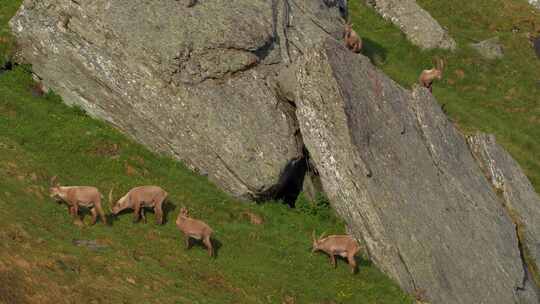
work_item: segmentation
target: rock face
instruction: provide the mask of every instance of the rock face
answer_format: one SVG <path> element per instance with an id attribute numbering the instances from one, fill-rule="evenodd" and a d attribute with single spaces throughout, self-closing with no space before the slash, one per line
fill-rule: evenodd
<path id="1" fill-rule="evenodd" d="M 23 50 L 23 56 L 47 87 L 53 88 L 67 103 L 79 105 L 93 116 L 105 119 L 150 148 L 174 156 L 192 168 L 208 175 L 211 180 L 238 197 L 257 199 L 275 196 L 282 187 L 277 184 L 288 163 L 302 156 L 302 145 L 297 136 L 297 127 L 291 106 L 277 95 L 272 81 L 276 73 L 322 38 L 332 34 L 339 37 L 342 23 L 338 7 L 328 7 L 315 0 L 296 3 L 293 11 L 288 1 L 243 0 L 200 1 L 190 9 L 181 1 L 107 0 L 85 1 L 57 0 L 26 0 L 10 24 Z"/>
<path id="2" fill-rule="evenodd" d="M 183 1 L 107 0 L 82 1 L 64 0 L 27 0 L 10 23 L 22 49 L 22 55 L 45 85 L 61 95 L 65 102 L 81 106 L 91 115 L 107 120 L 151 149 L 171 155 L 210 178 L 222 188 L 237 196 L 253 199 L 282 198 L 293 201 L 295 192 L 308 185 L 313 195 L 321 183 L 335 208 L 378 266 L 409 292 L 422 293 L 432 304 L 537 303 L 539 298 L 531 278 L 538 264 L 538 218 L 537 198 L 516 165 L 500 148 L 487 141 L 475 150 L 483 166 L 478 165 L 465 140 L 455 129 L 426 90 L 406 91 L 372 66 L 367 58 L 352 53 L 336 40 L 341 35 L 345 1 L 323 0 L 223 0 L 199 1 L 189 9 Z M 504 179 L 503 200 L 499 197 L 481 168 L 489 168 L 494 159 Z M 402 16 L 414 1 L 375 1 L 378 6 Z M 427 47 L 452 47 L 453 42 L 439 26 L 432 34 Z M 429 18 L 418 12 L 419 23 Z M 516 231 L 513 220 L 520 220 Z"/>
<path id="3" fill-rule="evenodd" d="M 297 116 L 306 146 L 309 150 L 320 174 L 324 189 L 338 213 L 346 220 L 351 230 L 364 244 L 374 262 L 408 291 L 424 291 L 429 303 L 519 303 L 520 297 L 517 291 L 524 288 L 526 273 L 515 228 L 510 216 L 469 150 L 466 141 L 455 129 L 427 90 L 418 88 L 411 92 L 403 89 L 373 67 L 366 57 L 353 55 L 341 45 L 329 39 L 319 48 L 305 54 L 297 72 Z M 538 297 L 533 293 L 529 298 L 537 303 Z"/>
<path id="4" fill-rule="evenodd" d="M 476 50 L 484 57 L 488 59 L 500 59 L 504 57 L 504 53 L 503 48 L 498 37 L 495 37 L 476 43 L 469 44 Z"/>
<path id="5" fill-rule="evenodd" d="M 497 144 L 493 135 L 480 134 L 469 138 L 468 139 L 469 146 L 481 165 L 482 169 L 494 188 L 500 193 L 507 213 L 511 216 L 516 226 L 517 233 L 520 238 L 520 246 L 522 247 L 524 258 L 530 271 L 530 275 L 526 278 L 528 285 L 531 290 L 525 290 L 531 292 L 533 291 L 539 294 L 539 290 L 535 287 L 534 280 L 538 285 L 540 281 L 540 198 L 518 164 L 502 147 Z"/>
<path id="6" fill-rule="evenodd" d="M 390 21 L 400 28 L 412 43 L 424 49 L 428 49 L 439 48 L 453 50 L 456 48 L 456 43 L 431 15 L 417 4 L 415 0 L 365 0 L 369 5 L 373 6 L 382 17 Z"/>

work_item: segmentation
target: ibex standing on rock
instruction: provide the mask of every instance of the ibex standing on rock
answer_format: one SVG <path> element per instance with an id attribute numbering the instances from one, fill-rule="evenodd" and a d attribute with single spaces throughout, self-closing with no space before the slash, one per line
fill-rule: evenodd
<path id="1" fill-rule="evenodd" d="M 187 249 L 191 248 L 190 247 L 190 238 L 198 240 L 202 240 L 203 244 L 207 247 L 208 252 L 211 257 L 213 256 L 213 248 L 211 238 L 213 231 L 207 224 L 202 221 L 195 219 L 189 217 L 189 213 L 186 208 L 182 207 L 180 212 L 176 220 L 176 224 L 179 229 L 183 232 L 185 239 Z"/>
<path id="2" fill-rule="evenodd" d="M 156 216 L 156 224 L 163 224 L 163 204 L 169 194 L 158 186 L 141 186 L 133 188 L 116 202 L 111 208 L 112 215 L 116 215 L 126 209 L 134 209 L 134 222 L 138 222 L 142 216 L 145 223 L 146 219 L 144 213 L 144 208 L 153 208 Z M 112 193 L 114 189 L 111 189 L 109 193 L 109 200 L 112 205 L 113 202 Z"/>
<path id="3" fill-rule="evenodd" d="M 98 213 L 102 222 L 106 224 L 107 223 L 106 218 L 101 205 L 101 198 L 102 196 L 98 189 L 94 187 L 82 186 L 60 186 L 56 181 L 56 176 L 51 179 L 51 186 L 49 189 L 50 197 L 59 202 L 64 202 L 68 205 L 69 213 L 76 219 L 78 219 L 78 215 L 79 207 L 85 207 L 90 209 L 92 216 L 92 226 L 96 223 Z"/>
<path id="4" fill-rule="evenodd" d="M 442 59 L 438 59 L 435 63 L 436 67 L 433 68 L 428 70 L 423 70 L 419 77 L 419 82 L 423 87 L 428 88 L 431 93 L 432 91 L 432 85 L 434 80 L 437 79 L 439 80 L 442 79 L 443 70 L 444 66 L 444 62 Z"/>
<path id="5" fill-rule="evenodd" d="M 362 49 L 362 41 L 359 35 L 352 28 L 353 24 L 349 22 L 345 24 L 343 36 L 345 43 L 346 47 L 351 50 L 355 53 L 360 53 Z"/>
<path id="6" fill-rule="evenodd" d="M 355 255 L 359 252 L 360 248 L 356 240 L 348 235 L 331 235 L 323 238 L 324 232 L 317 241 L 315 234 L 315 231 L 313 231 L 313 246 L 312 253 L 318 251 L 322 251 L 328 254 L 331 262 L 334 267 L 337 267 L 336 262 L 335 256 L 337 255 L 347 259 L 349 264 L 351 268 L 351 272 L 355 274 L 357 263 L 356 265 Z"/>

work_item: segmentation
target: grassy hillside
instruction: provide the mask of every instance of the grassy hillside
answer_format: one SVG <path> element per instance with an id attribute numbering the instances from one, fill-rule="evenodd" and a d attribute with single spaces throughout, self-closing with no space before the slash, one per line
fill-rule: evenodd
<path id="1" fill-rule="evenodd" d="M 238 202 L 218 190 L 205 179 L 192 173 L 180 164 L 153 154 L 103 123 L 92 119 L 79 110 L 65 107 L 55 95 L 39 96 L 33 92 L 31 77 L 23 66 L 11 71 L 0 72 L 0 303 L 320 303 L 412 303 L 394 284 L 366 261 L 362 259 L 359 274 L 351 276 L 345 263 L 340 262 L 336 271 L 322 254 L 310 255 L 310 231 L 342 232 L 343 226 L 326 208 L 313 208 L 304 203 L 294 212 L 279 204 L 253 205 Z M 400 32 L 358 1 L 351 1 L 351 14 L 357 30 L 366 39 L 367 55 L 395 80 L 408 87 L 415 82 L 419 72 L 430 65 L 433 55 L 445 56 L 449 65 L 444 80 L 435 85 L 434 94 L 464 132 L 479 130 L 495 133 L 498 139 L 519 162 L 539 190 L 540 184 L 540 108 L 539 93 L 540 65 L 527 44 L 524 34 L 531 27 L 520 20 L 532 16 L 540 23 L 538 14 L 534 15 L 523 1 L 437 1 L 419 0 L 448 29 L 460 45 L 460 50 L 453 54 L 438 51 L 422 52 L 409 44 Z M 148 224 L 131 224 L 131 214 L 124 214 L 110 227 L 99 224 L 93 227 L 73 225 L 64 206 L 56 204 L 47 197 L 48 179 L 57 174 L 62 183 L 95 185 L 106 193 L 115 184 L 116 196 L 133 186 L 143 184 L 160 184 L 168 191 L 176 208 L 170 211 L 166 225 L 156 227 L 150 214 Z M 205 219 L 216 231 L 216 238 L 221 245 L 216 259 L 209 259 L 201 247 L 184 250 L 181 234 L 174 227 L 174 219 L 182 205 L 189 207 L 194 216 Z M 482 59 L 466 46 L 468 42 L 494 36 L 499 35 L 507 51 L 505 59 L 493 62 Z M 0 0 L 0 67 L 13 46 L 6 23 L 22 0 Z M 263 226 L 253 226 L 240 215 L 246 209 L 261 215 L 267 220 Z M 96 241 L 100 248 L 74 245 L 75 240 Z M 511 29 L 518 23 L 522 32 L 512 33 Z"/>
<path id="2" fill-rule="evenodd" d="M 87 117 L 81 111 L 64 106 L 58 97 L 51 95 L 40 97 L 30 94 L 31 78 L 21 67 L 0 75 L 0 300 L 10 303 L 73 303 L 79 298 L 84 303 L 281 303 L 288 298 L 295 299 L 295 303 L 399 303 L 408 302 L 398 287 L 367 262 L 362 260 L 359 273 L 353 277 L 344 263 L 340 263 L 337 270 L 332 269 L 327 258 L 322 255 L 310 255 L 311 231 L 343 232 L 343 225 L 325 209 L 310 215 L 303 209 L 292 211 L 279 203 L 260 206 L 237 202 L 218 190 L 203 177 L 197 176 L 178 163 L 154 155 L 104 124 Z M 157 227 L 151 214 L 148 223 L 132 224 L 130 214 L 123 214 L 110 228 L 101 224 L 80 227 L 72 223 L 65 207 L 50 200 L 46 195 L 47 180 L 56 173 L 64 184 L 96 185 L 106 193 L 112 185 L 116 185 L 117 195 L 135 185 L 148 184 L 162 185 L 170 194 L 171 200 L 177 207 L 169 212 L 167 225 Z M 221 245 L 216 259 L 210 260 L 201 246 L 184 251 L 181 234 L 176 230 L 174 219 L 181 205 L 188 206 L 196 217 L 203 218 L 216 230 L 216 238 Z M 267 220 L 263 226 L 253 226 L 240 214 L 247 209 L 261 215 Z M 106 247 L 99 249 L 75 246 L 74 240 L 93 240 Z"/>
<path id="3" fill-rule="evenodd" d="M 410 299 L 391 281 L 365 260 L 361 260 L 359 274 L 352 276 L 345 262 L 340 262 L 336 270 L 332 269 L 327 257 L 321 254 L 311 255 L 311 230 L 342 233 L 344 226 L 321 201 L 319 207 L 312 207 L 303 200 L 297 210 L 292 211 L 281 204 L 254 205 L 239 202 L 220 191 L 203 177 L 194 174 L 178 163 L 151 153 L 105 124 L 87 117 L 81 110 L 64 106 L 56 95 L 38 96 L 27 67 L 20 67 L 0 73 L 0 303 L 299 303 L 410 303 Z M 99 224 L 89 227 L 89 215 L 85 217 L 86 226 L 74 225 L 65 208 L 47 197 L 48 180 L 56 174 L 63 184 L 96 185 L 105 195 L 114 184 L 117 196 L 134 186 L 144 184 L 158 184 L 168 191 L 175 208 L 169 211 L 168 222 L 163 226 L 155 226 L 153 214 L 149 216 L 148 223 L 133 224 L 131 214 L 124 214 L 110 227 Z M 219 247 L 217 259 L 210 259 L 202 247 L 196 246 L 189 251 L 185 250 L 182 236 L 173 223 L 181 205 L 189 207 L 195 217 L 202 218 L 214 228 Z M 4 62 L 10 48 L 7 21 L 14 13 L 20 1 L 0 0 L 0 36 L 2 40 L 0 57 Z M 266 221 L 264 225 L 254 226 L 241 216 L 246 209 L 263 216 Z M 77 247 L 79 240 L 91 242 Z"/>

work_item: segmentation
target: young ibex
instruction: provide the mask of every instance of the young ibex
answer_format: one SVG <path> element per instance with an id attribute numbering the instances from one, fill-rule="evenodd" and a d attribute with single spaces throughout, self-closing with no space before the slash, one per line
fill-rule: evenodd
<path id="1" fill-rule="evenodd" d="M 158 186 L 141 186 L 133 188 L 113 205 L 113 200 L 112 195 L 113 189 L 110 190 L 109 195 L 109 199 L 111 206 L 111 211 L 114 216 L 126 209 L 134 209 L 134 215 L 133 222 L 139 222 L 141 216 L 146 224 L 146 219 L 144 213 L 144 208 L 153 208 L 155 213 L 157 224 L 163 224 L 163 204 L 169 194 Z"/>
<path id="2" fill-rule="evenodd" d="M 360 53 L 362 49 L 362 40 L 358 34 L 352 28 L 353 24 L 349 22 L 345 24 L 343 36 L 345 43 L 346 47 L 351 50 L 355 53 Z"/>
<path id="3" fill-rule="evenodd" d="M 436 67 L 433 68 L 428 70 L 423 70 L 420 75 L 419 78 L 419 82 L 423 87 L 428 88 L 431 93 L 432 91 L 432 85 L 434 80 L 437 79 L 439 80 L 443 78 L 442 77 L 444 66 L 444 62 L 442 59 L 438 59 L 435 63 Z"/>
<path id="4" fill-rule="evenodd" d="M 347 258 L 349 264 L 351 268 L 351 272 L 355 274 L 357 263 L 356 265 L 355 255 L 359 252 L 360 248 L 356 240 L 348 235 L 331 235 L 323 238 L 324 232 L 317 241 L 315 234 L 315 231 L 313 231 L 313 246 L 312 253 L 318 251 L 322 251 L 329 255 L 332 264 L 335 268 L 337 266 L 335 256 L 337 255 L 342 257 Z"/>
<path id="5" fill-rule="evenodd" d="M 97 188 L 85 186 L 60 186 L 56 181 L 56 176 L 51 179 L 51 186 L 49 189 L 50 197 L 55 199 L 58 202 L 63 202 L 67 204 L 69 212 L 73 217 L 74 219 L 78 219 L 79 207 L 85 207 L 90 209 L 92 216 L 92 226 L 96 223 L 98 213 L 102 222 L 106 224 L 107 223 L 106 218 L 101 205 L 101 194 Z"/>
<path id="6" fill-rule="evenodd" d="M 211 257 L 213 256 L 213 248 L 211 238 L 213 231 L 207 224 L 202 221 L 196 219 L 190 218 L 188 210 L 183 206 L 176 220 L 176 224 L 179 229 L 183 232 L 187 249 L 191 248 L 190 247 L 190 238 L 201 240 L 207 248 L 208 252 Z"/>

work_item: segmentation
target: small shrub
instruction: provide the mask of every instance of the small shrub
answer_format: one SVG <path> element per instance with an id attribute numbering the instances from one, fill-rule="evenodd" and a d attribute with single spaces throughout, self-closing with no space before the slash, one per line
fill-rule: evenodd
<path id="1" fill-rule="evenodd" d="M 318 193 L 313 201 L 309 200 L 303 192 L 297 197 L 296 206 L 298 211 L 309 215 L 318 216 L 322 218 L 327 219 L 331 217 L 332 213 L 330 202 L 326 196 L 322 193 Z"/>

